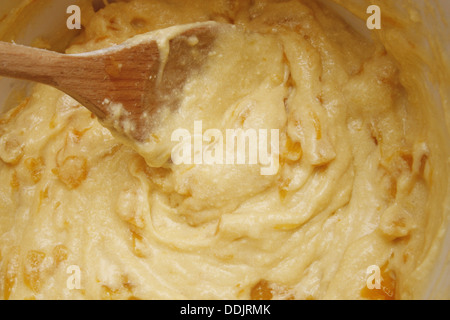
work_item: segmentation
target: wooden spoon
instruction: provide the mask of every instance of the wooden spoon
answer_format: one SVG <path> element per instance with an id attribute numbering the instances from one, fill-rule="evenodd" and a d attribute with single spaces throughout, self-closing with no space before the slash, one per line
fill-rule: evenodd
<path id="1" fill-rule="evenodd" d="M 143 142 L 148 138 L 153 124 L 152 120 L 162 106 L 176 108 L 180 100 L 184 83 L 193 72 L 198 72 L 212 49 L 220 26 L 213 21 L 169 28 L 134 37 L 120 45 L 96 51 L 80 54 L 63 54 L 4 42 L 0 42 L 0 75 L 34 81 L 50 85 L 68 94 L 94 113 L 102 122 L 132 140 Z"/>

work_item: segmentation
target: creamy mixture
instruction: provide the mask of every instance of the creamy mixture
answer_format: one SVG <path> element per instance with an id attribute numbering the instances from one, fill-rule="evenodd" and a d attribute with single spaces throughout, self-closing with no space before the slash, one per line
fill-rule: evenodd
<path id="1" fill-rule="evenodd" d="M 36 84 L 32 96 L 0 118 L 0 298 L 7 299 L 339 299 L 395 299 L 415 297 L 417 283 L 424 278 L 430 268 L 427 253 L 434 240 L 427 234 L 430 212 L 429 199 L 434 170 L 431 161 L 433 154 L 427 133 L 429 126 L 403 86 L 398 65 L 383 46 L 360 35 L 330 10 L 314 1 L 134 0 L 112 3 L 95 13 L 90 6 L 83 7 L 83 32 L 68 49 L 67 53 L 87 52 L 120 43 L 137 34 L 177 25 L 212 20 L 236 25 L 240 31 L 223 34 L 200 72 L 189 77 L 178 110 L 165 115 L 154 133 L 145 159 L 132 148 L 121 143 L 85 108 L 68 96 L 51 87 Z M 195 121 L 202 121 L 202 130 L 253 129 L 279 129 L 279 168 L 274 175 L 261 175 L 261 164 L 228 165 L 174 164 L 170 154 L 176 144 L 170 134 L 179 127 L 193 132 Z M 382 276 L 381 289 L 367 288 L 369 266 L 378 266 Z"/>

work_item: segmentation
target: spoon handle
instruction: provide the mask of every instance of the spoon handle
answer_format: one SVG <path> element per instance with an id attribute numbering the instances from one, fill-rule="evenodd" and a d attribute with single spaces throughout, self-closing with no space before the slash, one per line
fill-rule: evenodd
<path id="1" fill-rule="evenodd" d="M 100 97 L 105 97 L 108 92 L 101 92 L 102 85 L 110 77 L 107 73 L 110 62 L 110 56 L 107 54 L 102 55 L 100 51 L 85 55 L 74 54 L 70 55 L 6 42 L 0 42 L 0 76 L 3 76 L 33 81 L 52 86 L 70 95 L 101 118 L 107 117 L 107 110 L 103 109 L 100 101 L 95 100 Z"/>
<path id="2" fill-rule="evenodd" d="M 58 75 L 63 76 L 68 66 L 64 63 L 64 55 L 54 52 L 42 49 L 35 48 L 4 42 L 0 42 L 0 75 L 15 78 L 29 80 L 38 82 L 54 86 L 58 86 L 57 79 Z"/>

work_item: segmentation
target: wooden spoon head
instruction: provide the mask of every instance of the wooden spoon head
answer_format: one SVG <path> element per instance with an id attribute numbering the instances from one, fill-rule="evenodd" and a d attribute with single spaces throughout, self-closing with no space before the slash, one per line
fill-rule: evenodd
<path id="1" fill-rule="evenodd" d="M 80 72 L 86 78 L 79 80 L 76 75 L 65 80 L 73 83 L 60 84 L 61 87 L 72 88 L 71 92 L 65 91 L 94 112 L 105 125 L 133 140 L 140 142 L 146 141 L 149 137 L 157 115 L 163 107 L 175 111 L 180 102 L 184 85 L 190 75 L 199 72 L 213 47 L 221 25 L 213 22 L 207 22 L 172 28 L 139 36 L 128 41 L 121 45 L 100 51 L 77 55 Z"/>

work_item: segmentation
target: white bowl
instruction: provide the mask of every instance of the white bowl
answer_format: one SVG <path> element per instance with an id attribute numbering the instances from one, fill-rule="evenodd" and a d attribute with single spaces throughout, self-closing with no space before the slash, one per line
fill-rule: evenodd
<path id="1" fill-rule="evenodd" d="M 1 0 L 0 5 L 0 39 L 5 40 L 13 39 L 18 43 L 30 45 L 36 38 L 43 36 L 50 40 L 55 39 L 55 32 L 59 38 L 76 36 L 77 31 L 69 30 L 65 27 L 68 16 L 66 10 L 69 5 L 78 4 L 79 0 L 41 0 L 37 1 L 27 0 Z M 444 240 L 428 286 L 419 299 L 450 299 L 450 231 L 447 227 L 445 235 L 441 235 Z M 436 23 L 435 11 L 428 11 L 431 4 L 431 9 L 441 6 L 441 15 L 450 23 L 450 1 L 442 0 L 433 3 L 421 0 L 414 1 L 419 9 L 418 13 L 424 21 L 424 41 L 428 35 L 435 36 L 440 40 L 445 56 L 450 57 L 450 40 L 445 25 Z M 442 148 L 442 152 L 450 159 L 449 146 L 450 137 L 448 128 L 450 128 L 450 106 L 448 100 L 438 98 L 434 107 L 437 114 L 444 115 L 437 125 L 441 126 L 447 142 Z M 0 113 L 12 106 L 8 98 L 14 92 L 26 88 L 29 82 L 0 78 Z M 354 27 L 358 29 L 364 34 L 369 35 L 364 21 L 352 14 L 335 3 L 331 3 L 332 7 Z M 441 83 L 434 83 L 428 82 L 429 92 L 438 92 L 439 89 L 447 91 L 447 99 L 450 94 L 450 87 L 440 87 Z M 444 216 L 447 226 L 450 210 L 448 191 L 444 206 L 445 210 Z M 12 16 L 23 16 L 27 19 L 20 19 L 11 24 L 7 19 Z M 365 1 L 350 0 L 346 3 L 352 2 L 359 6 Z M 417 12 L 412 11 L 408 13 L 413 20 Z M 325 2 L 331 2 L 328 0 L 319 0 Z M 422 68 L 428 68 L 425 64 Z M 447 177 L 447 189 L 449 185 Z M 343 0 L 332 0 L 338 2 Z M 92 0 L 100 2 L 102 0 Z"/>

